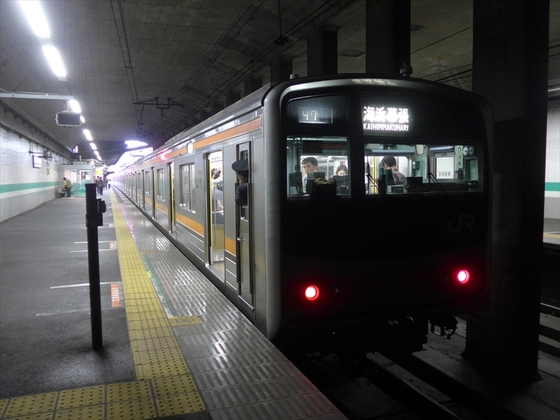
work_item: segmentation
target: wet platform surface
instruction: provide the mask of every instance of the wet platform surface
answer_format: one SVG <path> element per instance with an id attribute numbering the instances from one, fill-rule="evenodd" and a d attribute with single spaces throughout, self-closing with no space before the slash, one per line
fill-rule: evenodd
<path id="1" fill-rule="evenodd" d="M 85 198 L 79 197 L 54 200 L 0 224 L 0 418 L 77 419 L 147 419 L 151 418 L 194 419 L 288 419 L 292 418 L 338 419 L 346 418 L 226 299 L 185 258 L 125 197 L 111 192 L 102 197 L 108 203 L 103 226 L 98 228 L 101 290 L 103 349 L 92 350 Z M 486 384 L 460 355 L 464 349 L 464 325 L 452 341 L 431 337 L 427 349 L 418 356 L 473 388 L 503 401 L 522 418 L 554 419 L 560 415 L 560 363 L 557 357 L 539 352 L 539 379 L 512 393 L 505 393 Z"/>
<path id="2" fill-rule="evenodd" d="M 101 197 L 108 203 L 103 226 L 98 228 L 101 290 L 103 349 L 94 351 L 89 310 L 89 279 L 84 197 L 59 198 L 2 223 L 2 268 L 0 302 L 0 418 L 135 419 L 163 418 L 184 419 L 260 418 L 267 419 L 341 419 L 346 418 L 206 279 L 184 257 L 128 200 L 113 192 Z"/>

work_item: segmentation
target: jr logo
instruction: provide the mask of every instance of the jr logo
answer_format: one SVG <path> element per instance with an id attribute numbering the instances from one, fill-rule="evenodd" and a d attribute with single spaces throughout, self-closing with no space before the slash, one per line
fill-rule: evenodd
<path id="1" fill-rule="evenodd" d="M 475 231 L 474 230 L 473 226 L 475 222 L 475 218 L 474 214 L 459 214 L 456 220 L 448 222 L 448 229 L 450 233 L 457 233 L 461 232 L 465 227 L 471 232 Z"/>

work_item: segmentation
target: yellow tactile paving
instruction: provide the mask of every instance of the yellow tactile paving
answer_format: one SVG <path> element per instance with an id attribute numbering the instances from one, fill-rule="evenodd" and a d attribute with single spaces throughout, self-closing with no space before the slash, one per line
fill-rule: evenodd
<path id="1" fill-rule="evenodd" d="M 41 413 L 52 413 L 55 409 L 58 396 L 58 392 L 54 392 L 50 393 L 40 394 L 35 395 L 10 398 L 5 414 L 5 418 L 20 417 L 29 415 L 33 415 Z"/>
<path id="2" fill-rule="evenodd" d="M 0 416 L 2 416 L 4 412 L 8 405 L 8 399 L 2 399 L 4 400 L 0 400 Z"/>
<path id="3" fill-rule="evenodd" d="M 124 401 L 107 404 L 107 419 L 121 419 L 125 420 L 132 419 L 136 420 L 149 419 L 158 417 L 154 400 L 150 398 L 151 399 L 145 399 Z"/>
<path id="4" fill-rule="evenodd" d="M 105 419 L 105 404 L 100 404 L 98 405 L 82 406 L 70 409 L 57 410 L 53 418 L 55 420 L 64 420 L 87 419 Z"/>
<path id="5" fill-rule="evenodd" d="M 138 381 L 134 382 L 126 382 L 106 385 L 107 392 L 106 401 L 110 403 L 115 402 L 139 399 L 153 398 L 149 381 Z"/>
<path id="6" fill-rule="evenodd" d="M 105 403 L 105 389 L 103 385 L 98 386 L 93 386 L 69 390 L 60 391 L 57 406 L 57 410 L 73 408 Z"/>
<path id="7" fill-rule="evenodd" d="M 0 419 L 60 420 L 71 419 L 90 419 L 94 420 L 117 419 L 149 419 L 205 411 L 205 407 L 176 341 L 170 326 L 200 324 L 198 317 L 180 317 L 168 319 L 155 292 L 150 275 L 145 266 L 116 199 L 113 193 L 112 197 L 114 222 L 116 232 L 125 306 L 137 381 L 95 386 L 0 400 Z"/>
<path id="8" fill-rule="evenodd" d="M 151 382 L 157 395 L 167 395 L 187 393 L 196 392 L 196 386 L 193 379 L 191 375 L 182 375 L 178 376 L 170 376 L 166 377 L 156 378 Z"/>
<path id="9" fill-rule="evenodd" d="M 203 411 L 205 408 L 200 396 L 197 392 L 183 394 L 165 395 L 157 398 L 157 403 L 158 411 L 162 413 L 162 416 L 167 416 L 178 415 L 189 412 L 196 412 Z"/>

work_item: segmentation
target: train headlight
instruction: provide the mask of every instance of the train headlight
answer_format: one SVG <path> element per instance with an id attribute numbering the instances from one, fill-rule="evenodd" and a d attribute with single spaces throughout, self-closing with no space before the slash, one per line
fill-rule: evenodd
<path id="1" fill-rule="evenodd" d="M 319 298 L 319 289 L 317 286 L 311 285 L 312 286 L 308 286 L 305 291 L 305 296 L 309 301 L 313 301 Z"/>
<path id="2" fill-rule="evenodd" d="M 456 278 L 461 284 L 465 284 L 469 281 L 470 277 L 470 275 L 469 271 L 465 269 L 462 269 L 457 272 Z"/>

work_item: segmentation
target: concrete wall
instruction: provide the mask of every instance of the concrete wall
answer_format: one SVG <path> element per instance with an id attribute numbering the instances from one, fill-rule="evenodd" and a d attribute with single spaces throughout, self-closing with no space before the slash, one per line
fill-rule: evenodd
<path id="1" fill-rule="evenodd" d="M 553 219 L 560 219 L 560 106 L 549 108 L 548 114 L 547 133 L 546 165 L 545 180 L 545 197 L 544 218 Z"/>
<path id="2" fill-rule="evenodd" d="M 0 107 L 0 222 L 34 208 L 48 201 L 56 198 L 58 187 L 62 185 L 62 179 L 59 175 L 58 168 L 63 159 L 60 155 L 51 152 L 54 158 L 49 161 L 40 158 L 41 167 L 33 167 L 33 155 L 28 151 L 42 152 L 48 142 L 38 131 L 18 117 Z"/>

